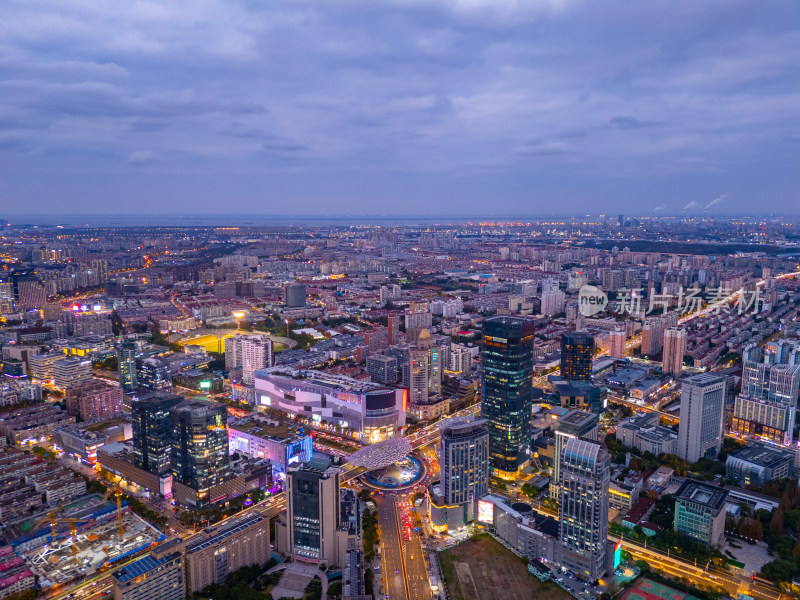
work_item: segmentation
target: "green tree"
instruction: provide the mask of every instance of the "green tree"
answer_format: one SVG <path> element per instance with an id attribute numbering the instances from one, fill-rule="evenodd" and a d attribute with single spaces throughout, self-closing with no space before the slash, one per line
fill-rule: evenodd
<path id="1" fill-rule="evenodd" d="M 774 582 L 774 583 L 791 581 L 793 576 L 796 571 L 796 565 L 791 561 L 783 559 L 778 559 L 765 564 L 761 569 L 761 574 L 766 578 Z"/>

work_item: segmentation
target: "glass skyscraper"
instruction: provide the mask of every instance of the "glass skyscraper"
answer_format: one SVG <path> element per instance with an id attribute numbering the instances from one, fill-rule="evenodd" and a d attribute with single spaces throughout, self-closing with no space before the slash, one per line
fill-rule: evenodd
<path id="1" fill-rule="evenodd" d="M 132 402 L 131 407 L 134 456 L 135 465 L 140 468 L 156 475 L 161 475 L 170 472 L 170 451 L 172 439 L 172 433 L 171 410 L 184 400 L 181 396 L 165 393 L 153 393 Z"/>
<path id="2" fill-rule="evenodd" d="M 590 381 L 592 370 L 592 357 L 595 343 L 594 338 L 590 333 L 583 331 L 562 334 L 561 345 L 561 355 L 560 374 L 563 379 L 573 381 Z"/>
<path id="3" fill-rule="evenodd" d="M 137 354 L 137 347 L 135 343 L 129 342 L 124 342 L 119 345 L 117 349 L 118 369 L 120 386 L 125 394 L 130 394 L 135 393 L 138 387 L 137 380 L 136 358 Z"/>
<path id="4" fill-rule="evenodd" d="M 489 432 L 489 444 L 490 462 L 497 476 L 512 477 L 527 460 L 530 443 L 530 429 L 532 404 L 533 350 L 534 325 L 532 320 L 523 317 L 507 316 L 497 316 L 485 320 L 483 324 L 483 393 L 482 415 L 487 421 Z"/>
<path id="5" fill-rule="evenodd" d="M 172 410 L 172 446 L 171 459 L 173 475 L 175 479 L 197 491 L 197 500 L 202 503 L 216 500 L 208 497 L 208 489 L 223 482 L 229 470 L 227 411 L 225 405 L 214 402 L 195 399 L 185 400 Z"/>

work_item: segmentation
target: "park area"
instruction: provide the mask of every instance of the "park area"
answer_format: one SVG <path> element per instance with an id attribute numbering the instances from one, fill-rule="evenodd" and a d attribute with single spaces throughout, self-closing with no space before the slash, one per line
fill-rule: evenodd
<path id="1" fill-rule="evenodd" d="M 451 600 L 570 600 L 573 598 L 553 582 L 541 582 L 527 570 L 527 563 L 489 536 L 484 534 L 439 553 L 442 574 L 447 584 Z"/>

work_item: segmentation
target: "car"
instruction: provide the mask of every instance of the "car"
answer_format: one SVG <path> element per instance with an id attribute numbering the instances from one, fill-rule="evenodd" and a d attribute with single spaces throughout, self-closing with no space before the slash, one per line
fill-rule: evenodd
<path id="1" fill-rule="evenodd" d="M 397 568 L 395 571 L 395 574 L 399 574 L 399 570 Z"/>

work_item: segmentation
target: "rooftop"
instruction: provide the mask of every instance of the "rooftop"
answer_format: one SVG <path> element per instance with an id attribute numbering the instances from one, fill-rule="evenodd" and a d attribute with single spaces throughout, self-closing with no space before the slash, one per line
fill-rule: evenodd
<path id="1" fill-rule="evenodd" d="M 727 379 L 725 376 L 710 372 L 707 372 L 683 378 L 683 382 L 702 387 L 719 383 L 724 381 Z"/>
<path id="2" fill-rule="evenodd" d="M 737 459 L 763 467 L 774 467 L 787 460 L 792 460 L 794 454 L 790 451 L 776 447 L 762 444 L 751 444 L 729 453 L 728 457 Z"/>
<path id="3" fill-rule="evenodd" d="M 300 435 L 296 427 L 291 426 L 279 421 L 269 421 L 247 417 L 230 421 L 228 425 L 229 430 L 234 430 L 241 433 L 265 439 L 279 440 L 279 441 L 296 438 Z"/>
<path id="4" fill-rule="evenodd" d="M 710 484 L 690 479 L 687 479 L 675 495 L 676 500 L 698 504 L 702 506 L 710 508 L 716 511 L 723 507 L 728 494 L 726 490 L 717 486 Z"/>
<path id="5" fill-rule="evenodd" d="M 171 557 L 167 557 L 155 558 L 150 555 L 144 557 L 117 570 L 112 572 L 112 576 L 121 583 L 124 583 L 142 575 L 162 565 L 171 560 Z"/>

